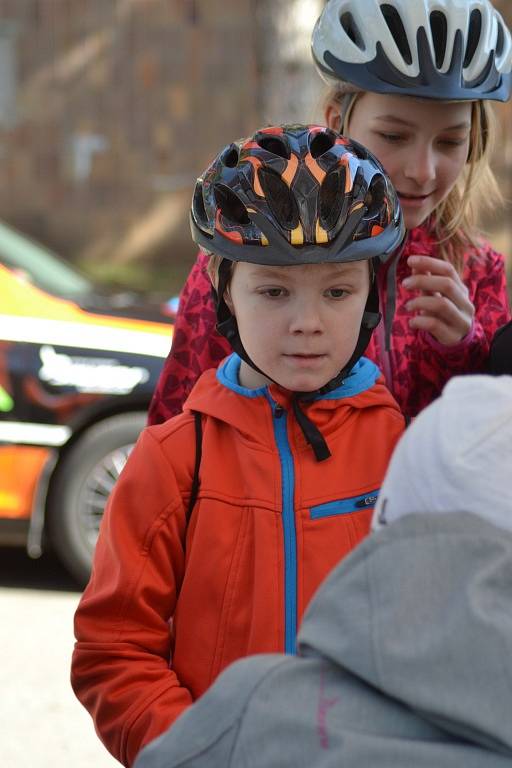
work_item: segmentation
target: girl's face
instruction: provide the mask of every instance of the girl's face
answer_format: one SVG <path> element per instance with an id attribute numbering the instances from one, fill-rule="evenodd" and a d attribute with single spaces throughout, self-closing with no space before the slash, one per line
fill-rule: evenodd
<path id="1" fill-rule="evenodd" d="M 350 136 L 364 145 L 378 157 L 387 172 L 398 194 L 403 212 L 406 227 L 410 229 L 421 224 L 449 194 L 466 164 L 469 152 L 472 108 L 471 102 L 444 102 L 366 92 L 356 99 L 350 116 L 347 130 Z M 332 111 L 327 111 L 332 121 L 334 116 Z"/>
<path id="2" fill-rule="evenodd" d="M 347 363 L 355 347 L 370 286 L 369 261 L 357 261 L 347 264 L 325 264 L 279 267 L 269 267 L 244 263 L 236 264 L 225 299 L 237 320 L 240 337 L 246 351 L 253 362 L 275 382 L 291 391 L 313 391 L 327 384 Z M 240 371 L 240 385 L 251 388 L 267 385 L 270 381 L 243 362 Z"/>

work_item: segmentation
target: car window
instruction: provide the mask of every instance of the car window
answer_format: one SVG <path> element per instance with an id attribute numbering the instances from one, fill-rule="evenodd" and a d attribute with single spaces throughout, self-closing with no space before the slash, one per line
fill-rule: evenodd
<path id="1" fill-rule="evenodd" d="M 92 293 L 94 289 L 92 284 L 84 277 L 64 262 L 56 255 L 39 244 L 20 234 L 6 225 L 0 222 L 0 261 L 3 265 L 28 277 L 31 282 L 39 288 L 59 297 L 70 298 L 76 298 Z"/>

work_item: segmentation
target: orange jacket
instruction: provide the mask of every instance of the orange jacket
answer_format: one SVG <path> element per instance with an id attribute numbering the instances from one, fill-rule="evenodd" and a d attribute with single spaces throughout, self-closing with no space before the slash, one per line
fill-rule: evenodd
<path id="1" fill-rule="evenodd" d="M 232 354 L 218 370 L 204 372 L 185 405 L 204 414 L 199 497 L 187 528 L 185 517 L 195 458 L 194 417 L 187 411 L 160 426 L 147 428 L 141 435 L 114 490 L 101 527 L 91 580 L 82 598 L 75 617 L 76 644 L 72 663 L 72 684 L 79 699 L 92 714 L 98 732 L 111 753 L 125 765 L 131 765 L 142 746 L 163 732 L 192 701 L 202 694 L 224 667 L 240 657 L 259 652 L 294 651 L 297 625 L 311 597 L 330 569 L 362 539 L 368 530 L 373 504 L 394 446 L 404 427 L 404 420 L 373 363 L 363 358 L 342 387 L 307 406 L 307 415 L 321 430 L 333 455 L 319 464 L 292 414 L 288 412 L 289 395 L 275 386 L 250 391 L 236 385 L 239 358 Z"/>

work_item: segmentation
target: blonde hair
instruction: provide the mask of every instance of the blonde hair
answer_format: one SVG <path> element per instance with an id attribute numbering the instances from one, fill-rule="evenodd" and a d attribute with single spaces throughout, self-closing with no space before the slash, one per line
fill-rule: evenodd
<path id="1" fill-rule="evenodd" d="M 470 142 L 470 147 L 466 164 L 454 186 L 447 196 L 437 207 L 430 217 L 430 228 L 435 237 L 442 258 L 450 262 L 461 274 L 468 248 L 479 249 L 482 235 L 478 223 L 484 211 L 494 211 L 496 207 L 503 205 L 504 199 L 490 164 L 490 159 L 495 145 L 497 132 L 497 120 L 491 104 L 487 101 L 480 100 L 472 103 Z M 347 91 L 347 85 L 342 83 L 331 88 L 324 100 L 324 108 L 331 106 L 339 111 L 340 118 L 339 132 L 351 135 L 348 127 L 352 111 L 358 98 L 363 91 Z"/>
<path id="2" fill-rule="evenodd" d="M 217 292 L 219 280 L 219 272 L 220 266 L 225 257 L 211 252 L 203 251 L 207 255 L 209 256 L 209 260 L 206 269 L 207 273 L 214 288 Z M 230 272 L 232 276 L 232 274 L 235 262 L 232 262 L 230 266 Z"/>

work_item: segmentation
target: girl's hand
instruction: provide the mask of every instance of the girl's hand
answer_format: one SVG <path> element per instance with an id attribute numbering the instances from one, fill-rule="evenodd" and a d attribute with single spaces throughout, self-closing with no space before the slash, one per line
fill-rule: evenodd
<path id="1" fill-rule="evenodd" d="M 423 255 L 416 255 L 408 257 L 408 263 L 413 273 L 401 283 L 407 290 L 420 291 L 421 295 L 411 299 L 405 307 L 415 314 L 409 321 L 410 327 L 427 331 L 440 343 L 448 346 L 458 344 L 471 330 L 475 309 L 468 296 L 468 291 L 452 264 L 443 260 Z"/>

